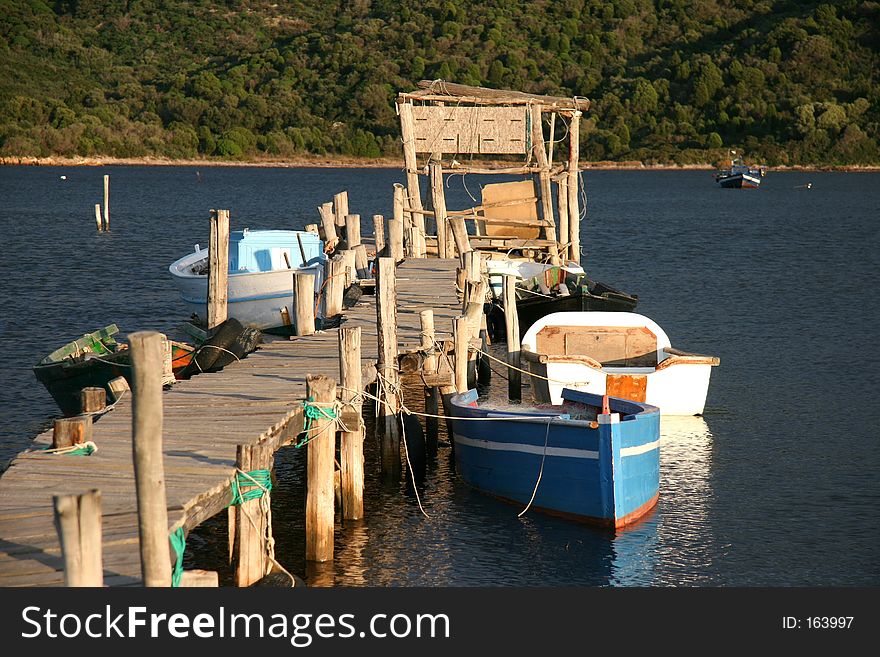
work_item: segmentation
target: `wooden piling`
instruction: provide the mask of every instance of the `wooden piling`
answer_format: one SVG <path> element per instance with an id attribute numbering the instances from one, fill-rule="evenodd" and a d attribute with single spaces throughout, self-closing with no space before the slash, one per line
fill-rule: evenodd
<path id="1" fill-rule="evenodd" d="M 337 235 L 342 234 L 347 240 L 346 227 L 346 217 L 349 213 L 348 195 L 347 191 L 344 190 L 334 195 L 333 202 L 335 217 L 335 223 L 337 227 Z"/>
<path id="2" fill-rule="evenodd" d="M 385 236 L 384 217 L 380 214 L 375 214 L 373 217 L 374 237 L 375 243 L 376 257 L 382 257 L 387 254 L 382 253 L 385 247 Z"/>
<path id="3" fill-rule="evenodd" d="M 356 255 L 354 251 L 350 250 L 343 250 L 339 252 L 343 263 L 343 269 L 345 273 L 345 281 L 344 285 L 345 289 L 357 280 L 356 261 Z"/>
<path id="4" fill-rule="evenodd" d="M 295 311 L 295 335 L 302 336 L 314 334 L 316 329 L 315 322 L 315 274 L 297 273 L 293 274 Z"/>
<path id="5" fill-rule="evenodd" d="M 61 495 L 53 497 L 54 521 L 59 538 L 64 565 L 65 587 L 103 587 L 101 494 L 99 490 L 92 490 L 82 495 Z"/>
<path id="6" fill-rule="evenodd" d="M 464 217 L 459 215 L 449 218 L 449 221 L 455 244 L 458 255 L 463 265 L 463 254 L 471 251 L 472 249 L 470 245 Z"/>
<path id="7" fill-rule="evenodd" d="M 81 407 L 81 413 L 85 414 L 98 412 L 102 410 L 106 407 L 106 390 L 102 387 L 87 387 L 82 389 L 80 393 Z"/>
<path id="8" fill-rule="evenodd" d="M 236 586 L 247 587 L 260 579 L 270 571 L 272 565 L 268 557 L 267 537 L 271 532 L 267 515 L 263 511 L 263 504 L 270 504 L 271 500 L 258 498 L 240 502 L 235 508 L 234 556 L 233 561 Z M 253 444 L 242 444 L 237 446 L 236 455 L 236 468 L 246 474 L 258 470 L 268 470 L 272 467 L 274 453 L 270 445 L 262 442 Z M 235 486 L 246 491 L 253 490 L 253 486 L 248 486 L 248 477 L 237 473 Z M 270 495 L 269 491 L 263 491 L 262 496 Z"/>
<path id="9" fill-rule="evenodd" d="M 379 396 L 383 401 L 380 405 L 377 420 L 377 427 L 381 435 L 381 446 L 380 451 L 382 468 L 385 473 L 395 473 L 400 471 L 400 434 L 396 417 L 399 410 L 399 402 L 396 390 L 399 384 L 396 297 L 395 277 L 396 271 L 394 258 L 379 258 L 376 301 L 378 332 L 378 358 L 377 369 L 379 377 Z"/>
<path id="10" fill-rule="evenodd" d="M 422 203 L 419 184 L 419 176 L 414 131 L 414 119 L 412 111 L 412 104 L 404 102 L 399 105 L 404 156 L 404 160 L 406 172 L 408 205 L 416 210 L 422 210 Z M 424 225 L 423 214 L 414 213 L 416 233 L 421 232 L 416 238 L 415 251 L 411 254 L 415 257 L 424 257 L 424 251 L 423 247 L 424 241 Z"/>
<path id="11" fill-rule="evenodd" d="M 468 391 L 468 357 L 470 337 L 470 330 L 467 318 L 464 316 L 459 316 L 454 319 L 454 350 L 455 386 L 458 393 L 462 393 Z"/>
<path id="12" fill-rule="evenodd" d="M 433 309 L 428 309 L 420 312 L 420 347 L 425 356 L 422 369 L 425 374 L 436 375 L 438 361 L 435 352 L 435 330 Z M 439 425 L 439 418 L 430 416 L 439 414 L 439 392 L 436 386 L 425 386 L 424 393 L 425 397 L 426 427 L 426 444 L 431 449 L 436 449 Z"/>
<path id="13" fill-rule="evenodd" d="M 363 486 L 364 478 L 363 431 L 360 421 L 361 401 L 356 401 L 362 388 L 361 359 L 361 326 L 339 329 L 339 354 L 341 390 L 340 398 L 343 404 L 354 407 L 358 414 L 358 426 L 349 426 L 350 431 L 342 431 L 340 443 L 340 462 L 343 518 L 355 520 L 363 517 Z"/>
<path id="14" fill-rule="evenodd" d="M 353 251 L 356 246 L 361 244 L 361 235 L 360 214 L 347 214 L 345 218 L 347 248 Z"/>
<path id="15" fill-rule="evenodd" d="M 101 204 L 95 204 L 95 218 L 98 232 L 103 232 L 103 223 L 101 211 Z"/>
<path id="16" fill-rule="evenodd" d="M 388 225 L 388 233 L 389 255 L 396 264 L 404 259 L 404 250 L 403 239 L 404 233 L 403 210 L 403 203 L 404 187 L 398 183 L 395 183 L 394 188 L 393 206 L 394 210 L 393 215 L 389 220 Z"/>
<path id="17" fill-rule="evenodd" d="M 520 346 L 519 325 L 516 306 L 515 276 L 503 276 L 503 299 L 507 340 L 507 362 L 511 366 L 508 370 L 508 398 L 512 401 L 521 401 L 521 372 L 513 367 L 520 368 Z"/>
<path id="18" fill-rule="evenodd" d="M 163 435 L 162 369 L 163 365 L 162 338 L 160 333 L 143 331 L 129 335 L 133 381 L 132 424 L 132 438 L 137 500 L 142 575 L 144 587 L 171 586 L 171 560 L 162 445 Z"/>
<path id="19" fill-rule="evenodd" d="M 569 236 L 571 259 L 579 265 L 581 261 L 580 246 L 580 220 L 579 197 L 579 179 L 578 175 L 579 159 L 579 124 L 581 115 L 581 111 L 574 111 L 571 116 L 569 128 L 569 139 L 570 145 L 568 167 L 568 198 Z"/>
<path id="20" fill-rule="evenodd" d="M 335 216 L 332 202 L 327 202 L 318 207 L 318 209 L 321 219 L 321 225 L 323 232 L 323 239 L 325 243 L 325 250 L 329 251 L 333 249 L 338 242 L 338 235 L 336 229 Z"/>
<path id="21" fill-rule="evenodd" d="M 305 227 L 305 231 L 311 233 L 315 234 L 320 236 L 320 231 L 318 225 L 319 224 L 307 224 Z"/>
<path id="22" fill-rule="evenodd" d="M 571 259 L 570 242 L 570 234 L 568 210 L 568 183 L 567 176 L 564 174 L 557 179 L 557 211 L 559 215 L 559 240 L 562 246 L 560 253 L 560 257 L 564 263 Z"/>
<path id="23" fill-rule="evenodd" d="M 341 313 L 343 309 L 343 297 L 346 284 L 346 277 L 345 262 L 343 258 L 337 255 L 332 258 L 328 258 L 325 265 L 324 306 L 324 313 L 325 317 L 332 317 Z"/>
<path id="24" fill-rule="evenodd" d="M 306 560 L 320 562 L 332 560 L 334 553 L 333 535 L 334 529 L 334 467 L 336 420 L 321 416 L 313 420 L 308 433 L 306 517 L 305 521 L 306 535 Z M 307 375 L 307 396 L 311 403 L 330 412 L 336 400 L 336 382 L 331 378 L 323 375 L 315 376 Z"/>
<path id="25" fill-rule="evenodd" d="M 552 203 L 552 194 L 550 182 L 550 170 L 543 133 L 542 110 L 541 105 L 533 105 L 531 109 L 532 139 L 533 154 L 539 167 L 539 178 L 540 198 L 542 213 L 544 239 L 554 242 L 548 249 L 552 264 L 559 264 L 558 247 L 558 241 Z"/>
<path id="26" fill-rule="evenodd" d="M 229 210 L 218 210 L 212 212 L 210 223 L 209 262 L 209 267 L 207 301 L 207 327 L 209 332 L 227 320 L 228 281 L 229 217 Z"/>
<path id="27" fill-rule="evenodd" d="M 103 177 L 104 189 L 104 200 L 103 223 L 103 231 L 109 231 L 110 221 L 109 201 L 110 197 L 110 176 L 106 173 Z"/>
<path id="28" fill-rule="evenodd" d="M 53 425 L 53 438 L 52 449 L 60 449 L 70 447 L 88 442 L 92 440 L 93 432 L 93 425 L 92 416 L 88 415 L 55 419 Z"/>

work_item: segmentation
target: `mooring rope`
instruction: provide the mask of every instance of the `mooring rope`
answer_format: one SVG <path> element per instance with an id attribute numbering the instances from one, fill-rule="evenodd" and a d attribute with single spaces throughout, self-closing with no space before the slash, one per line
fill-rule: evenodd
<path id="1" fill-rule="evenodd" d="M 548 419 L 541 462 L 537 479 L 530 499 L 526 506 L 516 517 L 522 517 L 530 508 L 536 496 L 537 491 L 542 478 L 546 456 L 549 438 L 549 432 L 551 423 Z"/>
<path id="2" fill-rule="evenodd" d="M 180 585 L 183 573 L 183 560 L 186 544 L 185 536 L 183 527 L 180 527 L 170 534 L 170 542 L 175 552 L 176 557 L 174 565 L 172 569 L 172 587 L 179 587 Z"/>

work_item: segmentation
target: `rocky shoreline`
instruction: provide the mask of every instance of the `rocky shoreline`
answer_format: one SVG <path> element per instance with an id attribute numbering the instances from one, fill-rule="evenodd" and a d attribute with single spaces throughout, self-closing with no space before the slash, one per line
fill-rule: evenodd
<path id="1" fill-rule="evenodd" d="M 1 156 L 0 166 L 57 166 L 66 167 L 87 166 L 91 167 L 110 166 L 158 166 L 181 167 L 253 167 L 302 168 L 403 168 L 401 160 L 397 158 L 364 158 L 307 156 L 290 159 L 265 159 L 245 161 L 229 161 L 210 159 L 175 159 L 156 157 L 122 158 L 104 157 L 74 157 Z M 713 170 L 718 168 L 709 163 L 688 165 L 662 164 L 647 164 L 637 161 L 600 161 L 596 162 L 581 162 L 581 169 L 636 170 Z M 801 165 L 789 166 L 767 167 L 769 171 L 826 171 L 849 172 L 880 172 L 880 165 L 862 166 L 840 165 Z M 494 164 L 489 160 L 483 164 Z"/>

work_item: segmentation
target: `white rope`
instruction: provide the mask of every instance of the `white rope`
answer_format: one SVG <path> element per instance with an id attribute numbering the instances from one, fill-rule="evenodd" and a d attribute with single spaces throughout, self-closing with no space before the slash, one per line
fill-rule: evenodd
<path id="1" fill-rule="evenodd" d="M 580 385 L 587 385 L 589 381 L 571 381 L 559 380 L 546 377 L 533 372 L 521 369 L 510 364 L 505 361 L 475 347 L 471 346 L 468 349 L 475 351 L 512 369 L 539 379 L 554 383 L 559 383 L 570 387 Z"/>
<path id="2" fill-rule="evenodd" d="M 551 420 L 548 420 L 547 425 L 541 463 L 536 483 L 529 501 L 525 508 L 517 515 L 518 518 L 523 516 L 530 508 L 534 500 L 540 483 L 542 478 L 546 456 L 549 438 L 549 432 L 551 424 Z"/>

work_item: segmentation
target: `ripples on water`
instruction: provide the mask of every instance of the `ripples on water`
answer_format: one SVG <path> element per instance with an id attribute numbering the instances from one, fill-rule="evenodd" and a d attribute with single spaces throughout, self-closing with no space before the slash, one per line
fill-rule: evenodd
<path id="1" fill-rule="evenodd" d="M 641 296 L 638 310 L 664 326 L 675 347 L 721 356 L 721 366 L 713 371 L 705 418 L 662 418 L 661 494 L 656 510 L 635 527 L 619 534 L 533 513 L 517 519 L 518 508 L 472 491 L 455 477 L 449 446 L 441 446 L 419 493 L 430 519 L 424 519 L 406 482 L 382 483 L 373 442 L 367 439 L 366 521 L 338 526 L 334 564 L 307 572 L 304 562 L 303 459 L 293 448 L 279 453 L 273 511 L 279 561 L 314 583 L 342 585 L 665 585 L 876 585 L 880 581 L 877 467 L 880 463 L 875 416 L 877 293 L 880 174 L 771 173 L 758 191 L 721 190 L 706 172 L 597 172 L 586 172 L 589 218 L 583 225 L 584 264 L 591 276 Z M 181 168 L 28 168 L 0 167 L 0 209 L 7 243 L 0 264 L 0 334 L 7 350 L 0 393 L 0 461 L 10 458 L 58 412 L 29 369 L 37 360 L 71 338 L 114 321 L 124 332 L 150 328 L 173 334 L 184 314 L 166 270 L 171 261 L 207 239 L 209 208 L 230 208 L 232 228 L 300 228 L 317 220 L 315 207 L 345 188 L 369 235 L 373 213 L 389 213 L 391 183 L 403 180 L 398 170 L 207 169 Z M 226 569 L 225 517 L 218 517 L 190 536 L 187 557 L 193 566 Z M 95 234 L 93 205 L 102 199 L 102 174 L 111 173 L 111 234 Z M 461 178 L 449 180 L 449 208 L 472 205 Z M 478 197 L 479 180 L 468 176 L 467 189 Z M 811 180 L 812 190 L 796 189 Z"/>

